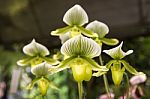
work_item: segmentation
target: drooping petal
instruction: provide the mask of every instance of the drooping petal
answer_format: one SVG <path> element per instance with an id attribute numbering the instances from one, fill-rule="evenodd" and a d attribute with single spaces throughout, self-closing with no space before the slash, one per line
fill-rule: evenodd
<path id="1" fill-rule="evenodd" d="M 107 50 L 102 51 L 104 52 L 110 56 L 114 59 L 121 59 L 130 54 L 133 53 L 133 50 L 130 50 L 126 52 L 123 52 L 121 48 L 122 48 L 123 42 L 123 40 L 120 45 L 114 48 Z"/>
<path id="2" fill-rule="evenodd" d="M 78 30 L 82 32 L 81 33 L 85 35 L 85 36 L 92 37 L 98 37 L 98 35 L 92 31 L 88 30 L 81 26 L 77 26 Z"/>
<path id="3" fill-rule="evenodd" d="M 109 45 L 116 45 L 120 42 L 116 39 L 110 38 L 109 39 L 107 38 L 102 38 L 101 40 L 104 44 Z"/>
<path id="4" fill-rule="evenodd" d="M 93 32 L 98 34 L 100 38 L 103 38 L 107 33 L 108 35 L 109 30 L 108 26 L 105 24 L 96 20 L 97 21 L 94 21 L 90 23 L 86 26 L 86 29 L 93 31 Z"/>
<path id="5" fill-rule="evenodd" d="M 43 57 L 41 56 L 40 58 L 47 62 L 47 63 L 52 65 L 56 65 L 60 63 L 61 62 L 56 59 L 51 58 L 47 57 Z"/>
<path id="6" fill-rule="evenodd" d="M 49 87 L 58 91 L 60 91 L 60 89 L 51 81 L 46 77 L 42 77 L 49 82 Z"/>
<path id="7" fill-rule="evenodd" d="M 37 65 L 31 68 L 31 72 L 35 75 L 39 77 L 48 75 L 50 73 L 49 70 L 49 69 L 53 66 L 45 62 L 42 63 Z"/>
<path id="8" fill-rule="evenodd" d="M 133 68 L 130 64 L 123 60 L 120 60 L 123 65 L 128 72 L 130 72 L 130 73 L 135 75 L 138 74 L 138 73 L 135 68 Z"/>
<path id="9" fill-rule="evenodd" d="M 71 30 L 73 26 L 67 26 L 62 28 L 56 29 L 56 30 L 51 32 L 51 36 L 52 35 L 58 36 L 66 33 Z"/>
<path id="10" fill-rule="evenodd" d="M 73 38 L 70 39 L 63 44 L 61 48 L 61 52 L 63 55 L 70 56 L 84 56 L 92 58 L 100 55 L 101 53 L 101 47 L 93 40 L 89 38 L 85 37 L 81 35 L 77 36 Z"/>
<path id="11" fill-rule="evenodd" d="M 99 71 L 95 73 L 93 73 L 93 76 L 100 77 L 98 76 L 103 76 L 101 75 L 108 73 L 104 71 Z"/>
<path id="12" fill-rule="evenodd" d="M 70 57 L 62 61 L 59 65 L 54 67 L 55 68 L 49 68 L 49 71 L 53 74 L 61 71 L 65 69 L 70 68 L 69 65 L 73 60 L 74 60 L 75 56 L 71 56 L 73 57 Z"/>
<path id="13" fill-rule="evenodd" d="M 33 56 L 39 55 L 44 56 L 49 55 L 50 54 L 47 48 L 41 44 L 38 43 L 33 39 L 31 43 L 25 46 L 24 45 L 23 51 L 26 55 Z"/>
<path id="14" fill-rule="evenodd" d="M 28 57 L 17 61 L 17 65 L 21 66 L 25 66 L 30 64 L 31 61 L 35 59 L 35 57 Z"/>
<path id="15" fill-rule="evenodd" d="M 110 69 L 106 68 L 106 66 L 101 66 L 96 62 L 92 59 L 84 56 L 81 56 L 81 58 L 85 60 L 85 61 L 91 65 L 93 71 L 104 71 L 106 72 Z"/>
<path id="16" fill-rule="evenodd" d="M 27 89 L 32 89 L 34 87 L 35 83 L 39 81 L 41 78 L 39 77 L 34 78 L 31 82 L 31 83 L 28 84 L 26 88 Z"/>
<path id="17" fill-rule="evenodd" d="M 63 21 L 68 25 L 73 26 L 71 25 L 76 25 L 81 26 L 87 23 L 88 23 L 88 16 L 84 9 L 79 5 L 76 5 L 74 6 L 68 10 L 65 14 L 63 18 Z"/>

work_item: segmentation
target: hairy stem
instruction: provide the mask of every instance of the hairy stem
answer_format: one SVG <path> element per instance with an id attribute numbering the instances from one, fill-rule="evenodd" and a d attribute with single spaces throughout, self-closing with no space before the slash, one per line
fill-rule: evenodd
<path id="1" fill-rule="evenodd" d="M 129 79 L 127 73 L 124 73 L 126 78 L 127 88 L 126 95 L 126 99 L 129 99 L 129 85 L 130 87 L 129 83 Z"/>
<path id="2" fill-rule="evenodd" d="M 107 98 L 110 99 L 111 99 L 109 88 L 108 82 L 107 78 L 105 74 L 103 74 L 103 78 L 105 86 L 105 89 L 107 93 Z M 104 65 L 103 62 L 101 54 L 99 57 L 100 65 L 103 66 Z"/>
<path id="3" fill-rule="evenodd" d="M 83 92 L 84 94 L 82 82 L 78 82 L 78 87 L 79 99 L 83 99 Z"/>

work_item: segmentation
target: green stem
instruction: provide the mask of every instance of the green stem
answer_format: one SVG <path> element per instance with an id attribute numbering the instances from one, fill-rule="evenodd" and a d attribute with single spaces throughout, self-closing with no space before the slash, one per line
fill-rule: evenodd
<path id="1" fill-rule="evenodd" d="M 78 87 L 79 99 L 83 99 L 83 87 L 82 82 L 78 82 Z"/>
<path id="2" fill-rule="evenodd" d="M 103 78 L 105 86 L 105 89 L 107 93 L 107 98 L 110 99 L 111 99 L 110 94 L 108 82 L 107 78 L 105 74 L 103 74 Z M 101 54 L 99 57 L 100 65 L 103 66 L 104 65 L 103 62 Z"/>
<path id="3" fill-rule="evenodd" d="M 126 94 L 126 98 L 129 99 L 129 85 L 130 87 L 129 83 L 129 79 L 127 73 L 124 73 L 126 78 L 127 88 Z"/>

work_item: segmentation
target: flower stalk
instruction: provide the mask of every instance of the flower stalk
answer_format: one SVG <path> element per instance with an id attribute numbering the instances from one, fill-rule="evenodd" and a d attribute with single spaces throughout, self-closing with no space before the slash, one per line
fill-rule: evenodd
<path id="1" fill-rule="evenodd" d="M 107 98 L 110 99 L 111 99 L 110 95 L 109 92 L 110 94 L 108 81 L 106 75 L 107 74 L 103 74 L 103 78 L 105 87 L 105 89 L 107 93 Z M 104 66 L 103 65 L 103 62 L 101 54 L 99 57 L 100 65 Z"/>
<path id="2" fill-rule="evenodd" d="M 83 96 L 84 93 L 83 86 L 82 82 L 78 82 L 78 87 L 79 99 L 84 99 Z"/>

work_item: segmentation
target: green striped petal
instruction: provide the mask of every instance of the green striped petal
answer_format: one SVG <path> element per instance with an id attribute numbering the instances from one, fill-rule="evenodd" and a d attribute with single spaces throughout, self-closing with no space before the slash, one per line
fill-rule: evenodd
<path id="1" fill-rule="evenodd" d="M 86 29 L 93 31 L 93 32 L 98 34 L 99 38 L 103 38 L 107 33 L 108 35 L 109 30 L 108 26 L 105 24 L 96 20 L 90 23 L 86 26 Z"/>
<path id="2" fill-rule="evenodd" d="M 114 59 L 121 59 L 130 54 L 133 53 L 133 50 L 128 50 L 130 51 L 125 52 L 121 49 L 123 44 L 123 40 L 120 45 L 114 48 L 107 50 L 102 51 L 104 52 L 110 56 Z"/>
<path id="3" fill-rule="evenodd" d="M 75 37 L 70 39 L 63 44 L 61 48 L 61 52 L 63 55 L 70 56 L 84 56 L 92 58 L 100 55 L 101 53 L 101 47 L 93 40 L 89 38 L 85 37 L 81 35 L 79 35 Z"/>
<path id="4" fill-rule="evenodd" d="M 68 10 L 65 14 L 63 18 L 63 21 L 68 25 L 73 26 L 74 25 L 81 26 L 87 23 L 88 23 L 88 16 L 84 9 L 79 5 L 76 5 L 74 6 Z"/>
<path id="5" fill-rule="evenodd" d="M 50 73 L 49 70 L 49 69 L 53 66 L 45 62 L 42 63 L 37 65 L 35 65 L 35 66 L 31 68 L 31 72 L 35 75 L 39 77 L 48 75 Z"/>
<path id="6" fill-rule="evenodd" d="M 33 56 L 39 55 L 44 56 L 49 55 L 50 54 L 47 48 L 41 44 L 38 43 L 33 39 L 31 43 L 25 46 L 24 45 L 23 51 L 26 55 Z"/>

